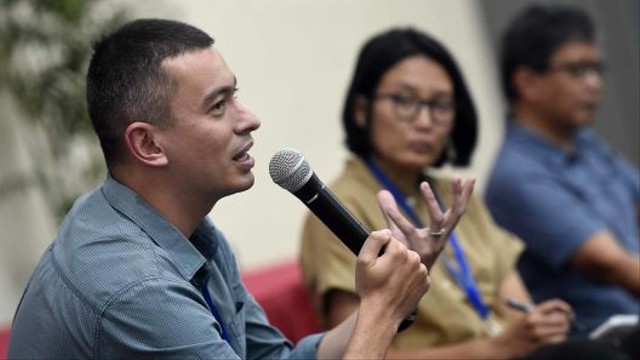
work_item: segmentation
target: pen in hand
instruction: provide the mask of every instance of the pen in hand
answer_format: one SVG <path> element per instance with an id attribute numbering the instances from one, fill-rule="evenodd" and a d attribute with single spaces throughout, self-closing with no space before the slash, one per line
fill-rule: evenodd
<path id="1" fill-rule="evenodd" d="M 506 305 L 515 310 L 522 311 L 520 312 L 528 313 L 533 310 L 533 305 L 529 304 L 526 304 L 514 299 L 507 299 Z M 570 323 L 575 330 L 579 332 L 583 332 L 586 328 L 585 325 L 575 320 L 575 316 L 569 316 Z"/>
<path id="2" fill-rule="evenodd" d="M 527 313 L 532 311 L 533 310 L 533 306 L 521 302 L 511 298 L 506 300 L 506 305 L 513 309 L 523 312 Z"/>

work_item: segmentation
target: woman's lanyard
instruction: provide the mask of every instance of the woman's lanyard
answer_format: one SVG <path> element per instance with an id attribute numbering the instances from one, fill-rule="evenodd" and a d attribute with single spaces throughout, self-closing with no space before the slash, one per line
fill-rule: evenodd
<path id="1" fill-rule="evenodd" d="M 229 344 L 231 344 L 229 337 L 227 332 L 221 315 L 218 311 L 213 302 L 207 286 L 207 281 L 203 281 L 200 287 L 201 292 L 206 301 L 208 305 L 210 310 L 218 322 L 220 326 L 220 334 L 221 338 Z"/>
<path id="2" fill-rule="evenodd" d="M 468 298 L 476 311 L 481 318 L 486 320 L 489 314 L 489 310 L 483 301 L 466 258 L 455 233 L 451 232 L 449 236 L 449 242 L 453 249 L 458 264 L 457 268 L 443 253 L 440 255 L 447 269 L 459 285 L 465 291 Z M 415 226 L 424 227 L 424 225 L 416 213 L 406 200 L 406 199 L 399 189 L 386 175 L 379 167 L 368 159 L 367 164 L 370 170 L 383 187 L 387 189 L 393 196 L 397 203 L 412 220 Z M 442 208 L 441 200 L 437 198 L 439 204 Z"/>

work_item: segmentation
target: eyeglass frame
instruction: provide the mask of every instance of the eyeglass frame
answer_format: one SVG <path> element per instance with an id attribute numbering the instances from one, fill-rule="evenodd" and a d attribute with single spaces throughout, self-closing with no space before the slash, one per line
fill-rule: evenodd
<path id="1" fill-rule="evenodd" d="M 452 124 L 455 117 L 457 106 L 455 101 L 446 101 L 438 99 L 420 99 L 416 97 L 397 93 L 386 93 L 383 92 L 374 94 L 373 99 L 375 100 L 386 99 L 391 100 L 397 117 L 404 122 L 411 123 L 417 119 L 423 107 L 427 107 L 433 124 L 442 127 L 450 127 Z M 444 103 L 451 105 L 445 109 L 440 108 L 443 111 L 449 111 L 448 118 L 443 119 L 441 117 L 446 115 L 437 115 L 436 110 L 437 112 L 438 107 L 433 105 L 440 105 Z M 400 107 L 403 107 L 402 101 L 406 101 L 404 105 L 414 107 L 412 114 L 408 116 L 401 113 Z M 412 103 L 410 104 L 406 103 L 408 99 Z"/>
<path id="2" fill-rule="evenodd" d="M 590 75 L 596 75 L 601 78 L 606 70 L 606 67 L 604 63 L 599 61 L 596 62 L 582 61 L 579 62 L 569 62 L 550 67 L 544 71 L 548 73 L 553 72 L 563 72 L 571 76 L 572 78 L 582 80 L 586 79 Z"/>

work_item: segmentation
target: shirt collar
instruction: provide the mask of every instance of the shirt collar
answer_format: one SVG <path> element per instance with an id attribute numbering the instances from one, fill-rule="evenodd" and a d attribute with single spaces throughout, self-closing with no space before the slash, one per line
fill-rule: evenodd
<path id="1" fill-rule="evenodd" d="M 156 244 L 170 255 L 181 275 L 190 282 L 196 273 L 205 263 L 207 258 L 211 258 L 217 247 L 217 239 L 213 236 L 205 234 L 215 234 L 211 230 L 214 226 L 206 219 L 200 224 L 189 241 L 172 223 L 167 220 L 145 200 L 135 192 L 109 175 L 102 187 L 102 191 L 109 204 L 141 228 L 152 240 Z"/>
<path id="2" fill-rule="evenodd" d="M 346 166 L 346 172 L 353 174 L 354 177 L 358 179 L 361 184 L 365 187 L 376 191 L 381 188 L 381 184 L 379 184 L 375 178 L 371 173 L 368 168 L 365 162 L 362 158 L 356 156 L 352 156 L 347 159 Z"/>
<path id="3" fill-rule="evenodd" d="M 374 191 L 380 190 L 383 186 L 372 173 L 364 159 L 358 156 L 351 155 L 346 162 L 346 172 L 352 174 L 357 180 L 358 178 L 360 184 L 365 187 Z M 426 173 L 429 168 L 425 168 L 425 172 L 421 175 L 424 177 L 420 180 L 422 181 L 438 180 L 432 175 Z M 411 193 L 403 195 L 411 197 L 420 196 L 420 192 L 418 182 Z"/>
<path id="4" fill-rule="evenodd" d="M 524 145 L 528 148 L 536 150 L 533 152 L 529 152 L 529 155 L 534 155 L 546 161 L 551 161 L 556 164 L 564 166 L 575 161 L 589 141 L 591 134 L 589 130 L 585 128 L 577 131 L 574 136 L 575 150 L 571 151 L 562 148 L 553 143 L 531 129 L 527 128 L 513 120 L 509 122 L 507 130 L 508 134 L 507 138 L 509 142 L 512 142 L 520 145 Z"/>

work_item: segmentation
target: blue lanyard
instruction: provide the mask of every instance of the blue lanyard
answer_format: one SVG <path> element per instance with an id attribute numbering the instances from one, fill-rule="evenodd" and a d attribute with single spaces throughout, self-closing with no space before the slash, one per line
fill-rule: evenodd
<path id="1" fill-rule="evenodd" d="M 476 311 L 482 319 L 486 319 L 489 314 L 489 310 L 483 301 L 471 271 L 470 267 L 458 240 L 457 235 L 452 231 L 449 236 L 449 242 L 453 249 L 458 265 L 458 270 L 444 254 L 440 255 L 448 271 L 455 279 L 461 288 L 465 290 L 468 298 Z M 367 164 L 371 172 L 382 185 L 391 193 L 398 204 L 411 219 L 416 226 L 424 227 L 422 222 L 414 210 L 409 205 L 399 189 L 374 162 L 368 159 Z M 438 198 L 439 205 L 442 206 L 441 200 Z"/>
<path id="2" fill-rule="evenodd" d="M 202 294 L 209 307 L 210 310 L 218 322 L 221 328 L 220 333 L 221 338 L 228 343 L 231 344 L 230 340 L 223 321 L 222 317 L 215 306 L 213 302 L 207 286 L 207 281 L 203 281 L 203 282 L 200 288 Z"/>

